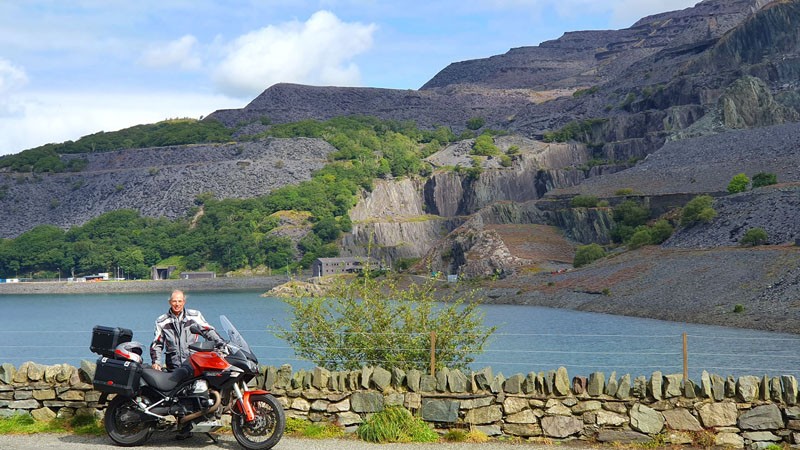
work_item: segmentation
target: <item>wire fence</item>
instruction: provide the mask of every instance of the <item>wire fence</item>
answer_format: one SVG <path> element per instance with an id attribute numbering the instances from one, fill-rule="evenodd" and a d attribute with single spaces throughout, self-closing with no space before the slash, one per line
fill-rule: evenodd
<path id="1" fill-rule="evenodd" d="M 504 333 L 494 333 L 482 353 L 476 354 L 469 368 L 475 370 L 490 366 L 495 373 L 501 372 L 506 375 L 553 370 L 563 366 L 573 375 L 587 375 L 596 371 L 648 376 L 657 371 L 664 373 L 684 373 L 696 381 L 703 370 L 725 376 L 757 375 L 762 376 L 793 375 L 800 378 L 800 337 L 761 337 L 687 334 L 654 334 Z M 97 356 L 88 351 L 92 333 L 86 330 L 52 331 L 33 330 L 15 331 L 0 330 L 0 363 L 10 363 L 16 366 L 28 361 L 49 365 L 64 363 L 79 365 L 81 360 L 94 360 Z M 262 364 L 276 366 L 289 364 L 296 369 L 309 369 L 326 363 L 299 358 L 287 342 L 276 337 L 273 330 L 267 329 L 240 330 L 247 339 Z M 327 349 L 374 355 L 395 355 L 402 351 L 431 355 L 422 370 L 431 371 L 443 350 L 436 347 L 436 336 L 417 335 L 415 341 L 421 343 L 411 349 L 396 345 L 396 333 L 372 333 L 386 344 L 359 348 L 342 347 L 341 342 L 353 342 L 343 336 L 337 345 L 317 349 L 323 355 Z M 397 359 L 383 358 L 369 358 L 361 362 L 367 365 L 386 365 Z M 134 330 L 134 336 L 151 336 L 151 330 Z M 362 339 L 373 343 L 376 339 Z M 139 340 L 146 346 L 150 343 Z"/>

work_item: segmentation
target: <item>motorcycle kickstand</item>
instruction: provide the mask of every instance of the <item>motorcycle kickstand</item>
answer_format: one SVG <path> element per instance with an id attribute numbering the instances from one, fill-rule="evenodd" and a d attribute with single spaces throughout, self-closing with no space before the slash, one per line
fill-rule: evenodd
<path id="1" fill-rule="evenodd" d="M 219 444 L 219 441 L 217 436 L 209 432 L 204 433 L 215 443 L 213 444 Z"/>

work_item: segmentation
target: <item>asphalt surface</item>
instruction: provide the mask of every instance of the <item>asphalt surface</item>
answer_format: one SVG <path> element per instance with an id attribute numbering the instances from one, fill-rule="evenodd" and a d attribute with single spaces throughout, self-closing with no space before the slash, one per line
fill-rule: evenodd
<path id="1" fill-rule="evenodd" d="M 278 450 L 424 450 L 428 449 L 465 450 L 511 450 L 515 449 L 534 450 L 552 450 L 558 447 L 573 450 L 587 450 L 596 448 L 587 443 L 572 443 L 565 445 L 549 445 L 525 442 L 518 443 L 494 441 L 483 443 L 390 444 L 373 444 L 353 439 L 302 439 L 285 437 L 273 449 Z M 122 447 L 115 446 L 107 436 L 80 436 L 68 434 L 36 434 L 34 435 L 0 435 L 0 449 L 15 450 L 31 450 L 48 449 L 71 450 L 118 450 Z M 242 449 L 231 435 L 219 435 L 219 442 L 215 443 L 202 434 L 183 441 L 176 441 L 172 433 L 156 433 L 144 445 L 134 448 L 142 450 L 193 449 L 223 449 L 227 450 Z"/>

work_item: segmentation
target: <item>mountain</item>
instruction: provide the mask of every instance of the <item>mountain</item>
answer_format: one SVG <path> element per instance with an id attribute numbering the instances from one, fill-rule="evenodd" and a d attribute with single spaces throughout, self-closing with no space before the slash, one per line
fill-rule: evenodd
<path id="1" fill-rule="evenodd" d="M 433 171 L 424 177 L 378 180 L 349 213 L 354 228 L 339 242 L 343 255 L 371 254 L 393 265 L 418 260 L 417 270 L 498 279 L 492 299 L 709 323 L 727 323 L 800 332 L 788 319 L 796 316 L 794 305 L 784 300 L 800 286 L 795 242 L 800 236 L 797 197 L 800 187 L 800 6 L 799 0 L 705 0 L 691 8 L 648 16 L 623 30 L 575 31 L 538 45 L 514 48 L 501 55 L 450 64 L 417 90 L 273 85 L 243 108 L 216 111 L 206 117 L 235 130 L 233 143 L 122 150 L 105 154 L 61 155 L 66 158 L 86 157 L 88 165 L 82 172 L 66 174 L 27 174 L 0 172 L 0 236 L 13 237 L 43 222 L 69 227 L 116 208 L 134 208 L 146 215 L 179 217 L 188 211 L 197 195 L 212 191 L 218 198 L 258 196 L 309 178 L 312 170 L 322 167 L 334 147 L 319 139 L 273 139 L 252 141 L 248 138 L 278 124 L 355 115 L 414 122 L 424 129 L 447 126 L 457 134 L 501 130 L 492 142 L 503 156 L 474 156 L 472 138 L 460 139 L 426 159 Z M 655 219 L 666 219 L 677 229 L 662 245 L 621 251 L 579 270 L 571 267 L 576 247 L 587 243 L 611 244 L 617 226 L 614 208 L 630 200 L 647 207 Z M 696 195 L 712 195 L 717 216 L 707 224 L 679 225 L 679 209 Z M 731 195 L 726 190 L 733 175 L 775 174 L 778 184 Z M 769 247 L 742 248 L 738 241 L 752 227 L 767 231 Z M 574 207 L 574 198 L 597 197 L 593 207 Z M 747 314 L 728 314 L 739 303 Z"/>

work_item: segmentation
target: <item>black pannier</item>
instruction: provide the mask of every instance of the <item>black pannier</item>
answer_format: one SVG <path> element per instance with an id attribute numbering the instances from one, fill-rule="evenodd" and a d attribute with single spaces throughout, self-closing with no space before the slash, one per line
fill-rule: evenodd
<path id="1" fill-rule="evenodd" d="M 126 361 L 103 357 L 97 360 L 97 365 L 93 381 L 94 389 L 104 393 L 131 396 L 135 395 L 139 392 L 141 375 L 143 370 L 141 364 L 133 361 Z"/>
<path id="2" fill-rule="evenodd" d="M 133 334 L 130 329 L 115 327 L 109 327 L 97 325 L 93 328 L 90 349 L 92 352 L 105 357 L 113 358 L 115 349 L 118 345 L 132 340 Z"/>

